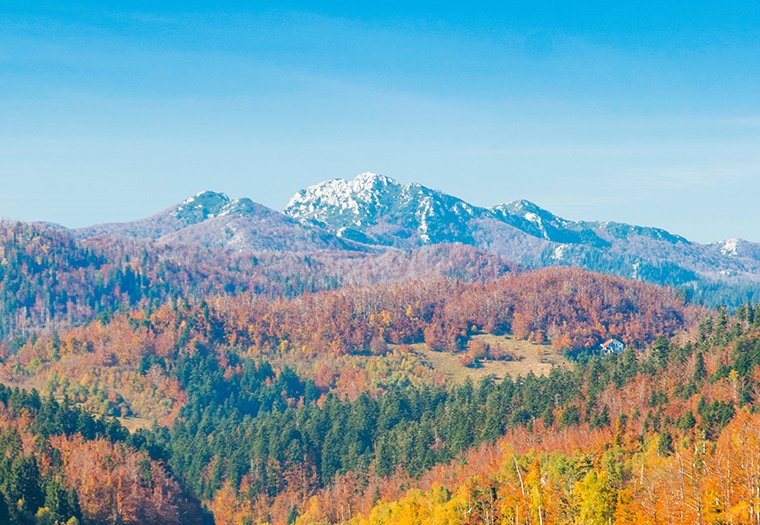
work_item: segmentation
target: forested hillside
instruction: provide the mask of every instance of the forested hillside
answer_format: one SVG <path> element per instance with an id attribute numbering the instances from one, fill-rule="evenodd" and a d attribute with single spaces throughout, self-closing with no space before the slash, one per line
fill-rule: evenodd
<path id="1" fill-rule="evenodd" d="M 578 364 L 573 375 L 577 392 L 569 402 L 561 398 L 542 415 L 523 425 L 513 425 L 493 444 L 484 444 L 444 466 L 417 477 L 403 469 L 384 479 L 348 474 L 310 500 L 305 512 L 294 522 L 300 524 L 345 521 L 358 524 L 405 523 L 713 523 L 758 523 L 758 494 L 760 446 L 757 403 L 760 374 L 760 341 L 758 309 L 741 308 L 736 318 L 706 316 L 695 330 L 694 339 L 679 344 L 662 338 L 637 359 L 632 352 Z"/>
<path id="2" fill-rule="evenodd" d="M 118 441 L 166 466 L 185 488 L 213 511 L 217 523 L 232 523 L 250 516 L 255 521 L 315 523 L 349 520 L 395 523 L 414 517 L 432 522 L 477 523 L 541 514 L 546 522 L 572 522 L 582 517 L 646 522 L 667 516 L 667 523 L 695 523 L 698 515 L 724 517 L 729 512 L 750 512 L 738 484 L 752 482 L 743 471 L 732 472 L 731 462 L 759 453 L 750 440 L 740 446 L 729 437 L 752 436 L 760 357 L 760 307 L 742 308 L 734 319 L 721 312 L 706 317 L 678 342 L 661 337 L 641 353 L 629 348 L 624 354 L 590 358 L 577 364 L 574 371 L 493 382 L 398 387 L 344 399 L 287 368 L 276 369 L 265 361 L 217 351 L 195 340 L 187 352 L 166 361 L 142 360 L 138 368 L 147 376 L 166 373 L 185 394 L 171 428 L 154 427 L 128 435 L 118 424 L 93 421 L 82 415 L 52 418 L 79 422 L 68 428 L 42 423 L 28 427 L 33 433 L 66 434 L 92 426 L 83 439 Z M 26 401 L 15 407 L 11 395 L 6 403 L 18 412 L 24 403 L 52 407 L 36 410 L 38 415 L 62 410 L 52 401 Z M 736 484 L 736 489 L 718 496 L 721 505 L 711 505 L 716 483 Z M 685 485 L 682 500 L 674 500 L 667 484 L 677 482 Z M 589 508 L 587 497 L 605 504 Z M 690 471 L 682 470 L 685 461 L 690 461 Z"/>
<path id="3" fill-rule="evenodd" d="M 757 522 L 754 459 L 760 452 L 754 438 L 760 375 L 760 305 L 744 304 L 736 311 L 705 309 L 686 302 L 678 290 L 562 266 L 530 271 L 467 246 L 430 246 L 414 252 L 360 253 L 239 253 L 188 245 L 94 238 L 83 243 L 50 228 L 4 223 L 2 274 L 3 337 L 0 348 L 0 414 L 0 522 L 17 524 L 196 523 L 642 523 Z M 565 356 L 572 364 L 548 372 L 453 382 L 426 355 L 453 355 L 464 375 L 486 364 L 518 358 L 493 342 L 500 338 L 529 342 L 538 356 Z M 627 345 L 622 354 L 601 355 L 599 344 L 614 337 Z"/>
<path id="4" fill-rule="evenodd" d="M 376 254 L 353 252 L 318 251 L 307 253 L 269 251 L 250 253 L 243 253 L 191 244 L 161 244 L 124 238 L 95 237 L 84 242 L 74 240 L 68 232 L 41 225 L 0 221 L 0 335 L 5 337 L 27 332 L 55 329 L 88 320 L 101 313 L 130 308 L 139 303 L 161 305 L 170 297 L 198 298 L 211 294 L 236 295 L 247 291 L 267 298 L 295 296 L 342 286 L 434 277 L 444 277 L 465 280 L 491 281 L 511 271 L 515 266 L 501 258 L 466 246 L 432 246 L 418 251 Z"/>
<path id="5" fill-rule="evenodd" d="M 64 523 L 71 525 L 78 523 L 144 523 L 148 524 L 201 523 L 210 521 L 197 499 L 186 495 L 164 466 L 136 448 L 145 448 L 144 442 L 124 428 L 117 420 L 97 417 L 71 404 L 67 397 L 60 403 L 51 396 L 42 399 L 36 389 L 29 393 L 0 386 L 0 457 L 0 523 Z"/>

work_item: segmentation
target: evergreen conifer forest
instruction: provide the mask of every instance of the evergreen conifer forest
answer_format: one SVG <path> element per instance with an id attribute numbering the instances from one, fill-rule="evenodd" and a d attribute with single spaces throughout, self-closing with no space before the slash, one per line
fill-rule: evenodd
<path id="1" fill-rule="evenodd" d="M 363 524 L 760 523 L 760 305 L 746 302 L 735 308 L 699 306 L 675 288 L 562 266 L 531 270 L 466 245 L 435 245 L 408 252 L 363 253 L 342 251 L 241 253 L 192 245 L 97 237 L 84 241 L 42 225 L 4 222 L 0 230 L 0 523 L 23 524 Z M 622 352 L 602 353 L 601 345 L 612 338 L 626 345 Z"/>

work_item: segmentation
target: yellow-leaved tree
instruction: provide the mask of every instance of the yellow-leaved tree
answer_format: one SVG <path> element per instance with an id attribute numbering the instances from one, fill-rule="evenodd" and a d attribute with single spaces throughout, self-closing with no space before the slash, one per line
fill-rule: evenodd
<path id="1" fill-rule="evenodd" d="M 598 474 L 592 469 L 587 472 L 583 479 L 575 483 L 573 490 L 573 494 L 576 500 L 578 513 L 576 523 L 580 525 L 609 525 L 615 511 L 615 492 L 609 481 L 607 473 L 603 471 Z"/>

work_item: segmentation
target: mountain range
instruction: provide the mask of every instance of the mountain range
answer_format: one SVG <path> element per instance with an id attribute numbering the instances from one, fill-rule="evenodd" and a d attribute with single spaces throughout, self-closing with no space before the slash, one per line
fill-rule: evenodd
<path id="1" fill-rule="evenodd" d="M 75 238 L 89 239 L 101 236 L 120 236 L 143 240 L 153 239 L 167 244 L 176 243 L 200 244 L 210 247 L 216 247 L 242 251 L 283 250 L 287 251 L 340 250 L 367 251 L 374 249 L 337 236 L 320 227 L 302 223 L 289 216 L 245 198 L 231 200 L 224 194 L 206 190 L 148 218 L 124 223 L 107 223 L 71 230 Z"/>
<path id="2" fill-rule="evenodd" d="M 752 284 L 760 280 L 760 244 L 737 239 L 704 245 L 660 229 L 613 222 L 570 221 L 557 216 L 531 202 L 520 200 L 487 208 L 472 205 L 458 198 L 415 183 L 403 184 L 383 175 L 364 173 L 349 181 L 335 178 L 296 192 L 282 213 L 245 198 L 231 200 L 225 194 L 205 191 L 151 217 L 132 222 L 102 224 L 70 231 L 78 239 L 89 239 L 101 236 L 121 236 L 170 243 L 193 243 L 239 251 L 280 250 L 302 252 L 325 250 L 376 252 L 399 250 L 407 251 L 438 243 L 462 243 L 504 257 L 528 267 L 568 265 L 674 286 L 697 283 Z"/>

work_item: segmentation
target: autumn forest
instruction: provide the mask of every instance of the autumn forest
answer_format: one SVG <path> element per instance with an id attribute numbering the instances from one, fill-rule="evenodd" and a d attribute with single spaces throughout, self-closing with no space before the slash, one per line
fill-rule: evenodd
<path id="1" fill-rule="evenodd" d="M 237 252 L 194 244 L 171 244 L 104 236 L 79 241 L 67 232 L 42 225 L 1 222 L 0 239 L 0 523 L 23 524 L 450 524 L 760 524 L 760 305 L 746 302 L 735 308 L 698 306 L 677 289 L 561 266 L 533 270 L 466 245 L 430 245 L 414 251 L 355 252 L 330 250 Z M 602 344 L 612 339 L 625 345 L 622 351 L 603 352 Z"/>

